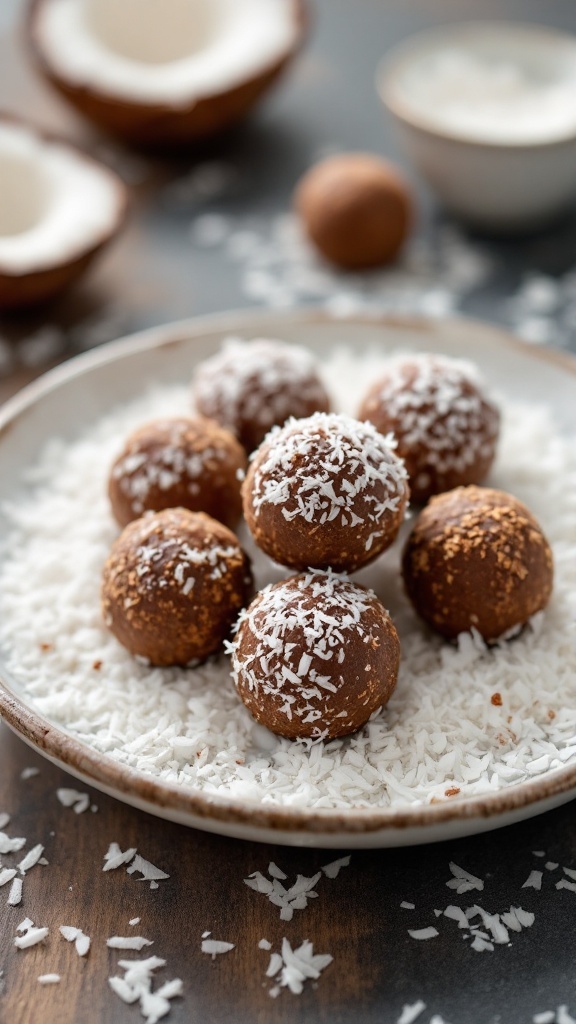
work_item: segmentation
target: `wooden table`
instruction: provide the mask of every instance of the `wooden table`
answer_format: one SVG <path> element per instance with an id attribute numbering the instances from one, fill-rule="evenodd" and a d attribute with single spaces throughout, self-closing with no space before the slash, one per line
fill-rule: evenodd
<path id="1" fill-rule="evenodd" d="M 142 1019 L 137 1006 L 126 1006 L 110 988 L 107 979 L 119 973 L 118 960 L 156 955 L 166 961 L 155 986 L 176 977 L 183 980 L 183 996 L 171 1000 L 170 1024 L 398 1024 L 405 1007 L 425 1003 L 416 1024 L 531 1024 L 534 1015 L 566 1004 L 576 1019 L 574 911 L 576 892 L 555 889 L 563 867 L 576 870 L 576 830 L 573 805 L 502 831 L 440 845 L 393 851 L 356 852 L 336 879 L 320 878 L 317 898 L 286 923 L 266 897 L 249 889 L 242 880 L 274 861 L 292 881 L 349 852 L 275 848 L 210 836 L 161 821 L 93 791 L 89 800 L 98 810 L 78 814 L 58 801 L 58 788 L 85 789 L 0 726 L 0 812 L 12 815 L 6 833 L 27 838 L 24 851 L 41 842 L 49 865 L 36 865 L 25 876 L 22 904 L 7 907 L 9 884 L 0 889 L 0 1024 L 128 1024 Z M 211 154 L 210 159 L 234 159 L 246 171 L 242 188 L 222 203 L 226 215 L 251 211 L 263 217 L 288 207 L 292 185 L 323 144 L 395 152 L 393 139 L 386 134 L 371 82 L 377 55 L 396 39 L 437 19 L 494 15 L 538 18 L 543 13 L 536 0 L 475 1 L 465 7 L 456 0 L 392 0 L 384 6 L 371 0 L 319 0 L 316 38 L 294 76 L 245 130 Z M 0 324 L 0 336 L 15 355 L 10 373 L 0 379 L 0 401 L 44 368 L 90 344 L 85 327 L 91 317 L 111 314 L 110 334 L 188 315 L 247 304 L 237 269 L 211 252 L 193 253 L 188 240 L 188 222 L 202 208 L 193 203 L 178 213 L 162 204 L 162 186 L 186 172 L 190 162 L 146 163 L 142 181 L 133 188 L 133 218 L 126 234 L 76 290 L 49 310 L 11 318 Z M 3 105 L 66 132 L 100 152 L 106 145 L 49 93 L 31 72 L 20 46 L 11 33 L 0 38 L 0 93 Z M 434 914 L 452 904 L 471 905 L 477 900 L 490 913 L 517 906 L 535 914 L 534 923 L 491 952 L 475 952 L 454 921 Z M 257 946 L 265 938 L 276 952 L 285 936 L 294 947 L 308 938 L 318 953 L 331 953 L 334 962 L 298 996 L 285 989 L 272 999 L 266 971 L 270 954 Z M 574 231 L 568 227 L 541 239 L 491 246 L 505 256 L 507 277 L 496 282 L 499 289 L 514 287 L 525 269 L 561 272 L 574 263 Z M 103 873 L 104 855 L 113 841 L 123 850 L 131 847 L 170 876 L 153 889 L 122 868 Z M 61 329 L 62 347 L 44 359 L 32 358 L 27 339 L 47 323 Z M 452 877 L 450 861 L 484 880 L 484 889 L 459 898 L 445 885 Z M 26 916 L 50 931 L 44 943 L 22 951 L 13 945 L 17 927 Z M 79 927 L 92 939 L 89 954 L 81 958 L 59 932 L 60 925 Z M 139 953 L 108 949 L 108 937 L 139 934 L 154 943 Z M 576 29 L 574 9 L 561 0 L 548 0 L 546 18 Z M 200 950 L 204 931 L 236 947 L 213 960 Z M 466 308 L 490 318 L 496 309 L 492 293 L 472 294 Z M 416 941 L 408 932 L 435 923 L 439 935 L 430 941 Z M 542 891 L 521 887 L 535 867 L 544 871 Z M 429 203 L 423 195 L 421 232 L 428 231 Z M 56 972 L 61 983 L 41 986 L 38 976 Z M 2 855 L 3 868 L 18 862 L 23 853 Z"/>

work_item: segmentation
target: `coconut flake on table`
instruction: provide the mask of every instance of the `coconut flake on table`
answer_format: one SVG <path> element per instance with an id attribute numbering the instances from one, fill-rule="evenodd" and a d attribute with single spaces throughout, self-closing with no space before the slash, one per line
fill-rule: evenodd
<path id="1" fill-rule="evenodd" d="M 38 983 L 43 985 L 56 984 L 60 982 L 61 978 L 59 974 L 53 973 L 51 974 L 45 974 L 38 977 Z"/>
<path id="2" fill-rule="evenodd" d="M 73 809 L 76 814 L 80 814 L 87 810 L 90 805 L 90 798 L 88 793 L 82 792 L 69 788 L 59 788 L 56 792 L 57 797 L 62 806 Z"/>
<path id="3" fill-rule="evenodd" d="M 31 778 L 39 774 L 40 772 L 39 768 L 32 766 L 23 769 L 20 774 L 20 780 L 26 781 Z"/>
<path id="4" fill-rule="evenodd" d="M 201 950 L 203 953 L 211 955 L 212 959 L 215 960 L 216 956 L 224 954 L 235 948 L 235 944 L 225 941 L 208 938 L 203 938 L 201 942 Z"/>
<path id="5" fill-rule="evenodd" d="M 91 943 L 91 939 L 80 929 L 76 927 L 63 925 L 59 927 L 60 933 L 67 942 L 74 942 L 76 951 L 79 956 L 85 956 L 89 951 Z"/>
<path id="6" fill-rule="evenodd" d="M 23 884 L 22 879 L 15 877 L 12 882 L 7 903 L 8 906 L 17 906 L 20 904 L 22 897 Z"/>
<path id="7" fill-rule="evenodd" d="M 75 87 L 93 88 L 107 95 L 136 103 L 166 104 L 173 109 L 186 108 L 196 100 L 223 93 L 257 76 L 289 54 L 295 44 L 300 30 L 293 0 L 208 0 L 204 5 L 184 4 L 179 0 L 164 0 L 160 11 L 157 4 L 138 0 L 123 0 L 121 18 L 117 6 L 104 3 L 79 4 L 74 0 L 52 0 L 40 7 L 35 19 L 35 31 L 53 65 Z M 138 22 L 139 32 L 134 34 L 132 24 Z"/>
<path id="8" fill-rule="evenodd" d="M 14 938 L 14 945 L 19 949 L 24 949 L 36 945 L 44 940 L 49 935 L 49 929 L 46 927 L 35 927 L 33 922 L 28 917 L 17 927 L 16 932 L 21 933 Z"/>
<path id="9" fill-rule="evenodd" d="M 27 852 L 23 859 L 18 864 L 18 868 L 21 874 L 25 875 L 27 871 L 41 862 L 44 849 L 43 844 L 36 844 L 31 850 Z"/>
<path id="10" fill-rule="evenodd" d="M 311 746 L 278 738 L 256 725 L 235 694 L 226 657 L 214 658 L 194 670 L 154 669 L 136 662 L 104 628 L 100 615 L 99 592 L 101 569 L 117 531 L 106 501 L 105 484 L 119 439 L 147 419 L 187 412 L 189 397 L 187 387 L 159 387 L 106 415 L 74 443 L 50 442 L 27 477 L 27 489 L 19 500 L 1 509 L 7 520 L 0 543 L 0 639 L 5 665 L 36 710 L 65 727 L 97 751 L 157 779 L 215 795 L 294 807 L 319 808 L 405 807 L 444 800 L 447 787 L 461 790 L 455 800 L 498 791 L 572 763 L 576 754 L 576 450 L 559 431 L 547 406 L 504 403 L 501 447 L 489 484 L 513 493 L 533 510 L 552 544 L 556 566 L 555 590 L 549 607 L 512 642 L 490 650 L 465 633 L 453 647 L 426 633 L 405 599 L 398 577 L 399 544 L 358 575 L 358 581 L 372 587 L 390 610 L 400 636 L 403 653 L 398 685 L 387 707 L 354 736 Z M 323 376 L 337 407 L 350 412 L 385 364 L 381 351 L 335 349 L 323 365 Z M 262 588 L 279 573 L 241 531 L 242 542 L 253 558 L 257 587 Z M 106 672 L 92 674 L 89 692 L 84 682 L 96 655 L 106 666 Z M 490 702 L 495 691 L 506 696 L 501 708 Z"/>
<path id="11" fill-rule="evenodd" d="M 142 960 L 120 960 L 117 965 L 125 971 L 124 976 L 114 975 L 108 979 L 109 985 L 118 997 L 128 1004 L 140 1001 L 140 1011 L 148 1024 L 155 1024 L 170 1011 L 170 1000 L 183 994 L 183 981 L 177 978 L 165 983 L 154 991 L 152 989 L 154 971 L 165 966 L 167 961 L 154 956 Z"/>
<path id="12" fill-rule="evenodd" d="M 305 940 L 298 948 L 293 949 L 288 939 L 284 936 L 281 947 L 281 953 L 272 953 L 266 973 L 266 977 L 275 977 L 276 984 L 269 990 L 269 995 L 275 998 L 280 994 L 281 988 L 286 987 L 294 994 L 301 994 L 305 983 L 309 979 L 318 980 L 323 970 L 334 960 L 330 954 L 314 954 L 313 945 L 309 940 Z"/>
<path id="13" fill-rule="evenodd" d="M 141 936 L 130 936 L 126 937 L 120 936 L 112 936 L 107 939 L 106 945 L 110 948 L 128 950 L 130 949 L 140 951 L 145 947 L 153 944 L 153 941 Z"/>
<path id="14" fill-rule="evenodd" d="M 413 1024 L 426 1008 L 425 1002 L 421 1000 L 417 1000 L 414 1004 L 405 1004 L 396 1024 Z"/>

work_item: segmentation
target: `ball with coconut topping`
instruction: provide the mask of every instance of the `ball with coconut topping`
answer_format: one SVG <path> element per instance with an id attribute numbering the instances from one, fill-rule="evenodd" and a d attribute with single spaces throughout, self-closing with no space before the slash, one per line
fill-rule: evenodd
<path id="1" fill-rule="evenodd" d="M 140 427 L 129 436 L 110 473 L 108 491 L 114 515 L 122 527 L 147 511 L 159 511 L 165 508 L 181 507 L 206 513 L 233 528 L 240 518 L 242 511 L 240 489 L 246 466 L 246 453 L 233 435 L 213 421 L 200 418 L 173 417 L 152 421 Z"/>
<path id="2" fill-rule="evenodd" d="M 295 205 L 309 238 L 329 261 L 348 269 L 368 268 L 387 263 L 395 258 L 408 232 L 412 214 L 412 202 L 408 187 L 399 170 L 389 162 L 371 154 L 361 153 L 345 153 L 332 156 L 315 165 L 304 175 L 296 190 Z"/>
<path id="3" fill-rule="evenodd" d="M 241 699 L 256 720 L 277 734 L 291 738 L 333 738 L 355 732 L 365 724 L 373 713 L 386 704 L 396 685 L 400 654 L 399 639 L 389 615 L 374 593 L 332 573 L 310 571 L 269 586 L 259 594 L 241 616 L 231 649 L 234 682 Z"/>
<path id="4" fill-rule="evenodd" d="M 431 354 L 421 354 L 406 358 L 391 360 L 385 373 L 370 389 L 359 408 L 358 418 L 370 420 L 384 434 L 392 432 L 398 441 L 398 452 L 404 460 L 409 474 L 412 500 L 423 503 L 432 495 L 460 486 L 482 482 L 486 477 L 494 460 L 499 432 L 499 411 L 485 394 L 482 378 L 474 365 L 468 362 Z"/>
<path id="5" fill-rule="evenodd" d="M 547 605 L 552 591 L 553 565 L 551 550 L 539 524 L 526 507 L 513 496 L 497 490 L 468 486 L 434 497 L 420 514 L 407 541 L 403 555 L 403 577 L 408 595 L 419 615 L 436 631 L 450 639 L 474 628 L 487 641 L 494 641 L 518 629 L 532 616 Z"/>
<path id="6" fill-rule="evenodd" d="M 130 523 L 114 543 L 103 571 L 102 602 L 104 620 L 118 640 L 132 653 L 157 666 L 182 665 L 204 659 L 220 648 L 239 612 L 249 599 L 252 583 L 249 561 L 234 534 L 220 523 L 206 515 L 178 507 L 151 513 Z"/>
<path id="7" fill-rule="evenodd" d="M 360 422 L 344 415 L 318 413 L 306 419 L 290 420 L 283 427 L 273 429 L 253 457 L 242 490 L 246 522 L 258 546 L 277 563 L 299 570 L 309 567 L 351 572 L 373 560 L 394 541 L 404 516 L 409 494 L 406 470 L 394 451 L 394 440 L 379 433 L 372 424 Z"/>
<path id="8" fill-rule="evenodd" d="M 305 348 L 270 339 L 255 339 L 249 342 L 230 337 L 216 355 L 198 365 L 193 382 L 193 399 L 198 412 L 217 421 L 223 426 L 233 432 L 248 452 L 255 450 L 273 425 L 281 425 L 290 417 L 306 417 L 317 411 L 327 412 L 330 407 L 330 400 L 320 379 L 314 355 Z"/>

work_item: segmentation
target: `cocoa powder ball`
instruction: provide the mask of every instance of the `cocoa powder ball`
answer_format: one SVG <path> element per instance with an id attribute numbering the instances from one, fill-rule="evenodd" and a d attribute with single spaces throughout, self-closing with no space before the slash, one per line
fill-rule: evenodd
<path id="1" fill-rule="evenodd" d="M 362 402 L 358 412 L 358 419 L 369 420 L 384 434 L 393 433 L 397 441 L 397 452 L 404 460 L 409 476 L 412 500 L 422 504 L 432 495 L 464 485 L 481 482 L 486 478 L 494 460 L 499 433 L 500 418 L 499 411 L 486 395 L 482 378 L 473 364 L 439 355 L 421 354 L 407 358 L 391 360 L 384 375 L 372 385 Z"/>
<path id="2" fill-rule="evenodd" d="M 309 567 L 351 572 L 372 561 L 394 541 L 404 517 L 409 494 L 405 464 L 396 456 L 391 440 L 382 436 L 371 423 L 362 423 L 343 415 L 318 413 L 306 419 L 293 420 L 271 432 L 253 457 L 242 489 L 245 519 L 256 543 L 269 557 L 282 565 L 301 570 Z"/>
<path id="3" fill-rule="evenodd" d="M 330 407 L 330 399 L 319 376 L 316 360 L 310 351 L 300 346 L 270 339 L 257 339 L 246 341 L 232 338 L 227 340 L 219 352 L 198 365 L 192 382 L 193 401 L 198 412 L 215 420 L 233 433 L 248 452 L 255 450 L 273 426 L 282 424 L 290 417 L 307 417 L 317 411 L 327 412 Z"/>
<path id="4" fill-rule="evenodd" d="M 148 514 L 130 523 L 114 543 L 104 568 L 102 587 L 102 608 L 105 622 L 117 639 L 132 653 L 157 666 L 182 665 L 201 660 L 219 650 L 240 610 L 249 600 L 252 584 L 249 560 L 231 531 L 207 515 L 179 508 Z"/>
<path id="5" fill-rule="evenodd" d="M 247 464 L 245 451 L 232 434 L 213 421 L 197 418 L 174 417 L 152 421 L 135 430 L 126 441 L 110 472 L 108 490 L 113 512 L 121 527 L 148 511 L 159 511 L 165 508 L 181 507 L 206 513 L 233 528 L 242 514 L 241 485 Z"/>
<path id="6" fill-rule="evenodd" d="M 436 631 L 451 640 L 474 627 L 486 641 L 494 641 L 526 623 L 529 618 L 547 605 L 552 591 L 553 565 L 551 549 L 537 521 L 523 504 L 511 495 L 496 490 L 467 486 L 434 497 L 420 514 L 407 541 L 403 555 L 402 572 L 407 593 L 418 614 Z"/>
<path id="7" fill-rule="evenodd" d="M 364 153 L 349 153 L 332 156 L 315 165 L 303 176 L 295 192 L 295 206 L 309 238 L 329 261 L 347 269 L 360 269 L 378 266 L 394 260 L 407 235 L 412 217 L 412 201 L 408 187 L 401 174 L 391 163 L 376 156 Z"/>
<path id="8" fill-rule="evenodd" d="M 373 714 L 388 701 L 396 685 L 400 655 L 398 636 L 389 615 L 374 593 L 333 574 L 310 571 L 269 586 L 257 596 L 241 617 L 232 648 L 233 679 L 240 698 L 256 720 L 275 733 L 290 738 L 332 738 L 349 734 L 361 728 Z"/>

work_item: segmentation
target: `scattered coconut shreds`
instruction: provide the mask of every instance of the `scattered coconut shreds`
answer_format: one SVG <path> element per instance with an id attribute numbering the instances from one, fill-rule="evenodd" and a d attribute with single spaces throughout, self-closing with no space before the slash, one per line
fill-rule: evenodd
<path id="1" fill-rule="evenodd" d="M 136 848 L 130 848 L 122 853 L 117 843 L 111 842 L 107 852 L 104 857 L 104 864 L 103 871 L 107 871 L 114 870 L 121 866 L 130 862 L 137 853 Z"/>
<path id="2" fill-rule="evenodd" d="M 136 872 L 140 873 L 142 877 L 137 881 L 150 881 L 150 888 L 158 888 L 157 880 L 163 880 L 170 877 L 167 873 L 156 867 L 150 862 L 145 859 L 136 853 L 131 863 L 127 870 L 128 875 Z"/>
<path id="3" fill-rule="evenodd" d="M 268 991 L 271 997 L 276 998 L 283 987 L 287 987 L 294 994 L 301 994 L 304 984 L 307 979 L 317 980 L 322 972 L 332 961 L 333 957 L 328 954 L 314 954 L 313 945 L 309 940 L 305 940 L 297 949 L 292 949 L 290 942 L 285 936 L 282 941 L 281 954 L 272 952 L 266 976 L 274 977 L 276 984 Z"/>
<path id="4" fill-rule="evenodd" d="M 561 889 L 565 889 L 576 893 L 576 882 L 572 882 L 565 879 L 560 879 L 556 884 L 555 888 L 559 890 Z"/>
<path id="5" fill-rule="evenodd" d="M 412 1004 L 405 1004 L 401 1014 L 397 1021 L 397 1024 L 413 1024 L 426 1008 L 426 1005 L 421 999 Z"/>
<path id="6" fill-rule="evenodd" d="M 533 888 L 536 890 L 541 890 L 542 884 L 543 875 L 542 871 L 532 870 L 530 874 L 526 880 L 523 884 L 522 888 Z"/>
<path id="7" fill-rule="evenodd" d="M 30 850 L 18 864 L 18 868 L 21 874 L 25 875 L 27 871 L 39 863 L 40 863 L 44 849 L 44 847 L 40 844 L 38 844 Z"/>
<path id="8" fill-rule="evenodd" d="M 79 956 L 85 956 L 90 949 L 91 941 L 90 937 L 84 934 L 82 930 L 72 926 L 60 926 L 59 930 L 62 936 L 69 942 L 74 942 L 76 951 Z"/>
<path id="9" fill-rule="evenodd" d="M 20 904 L 22 897 L 23 883 L 21 878 L 15 877 L 12 882 L 9 895 L 7 902 L 7 906 L 16 906 Z"/>
<path id="10" fill-rule="evenodd" d="M 456 890 L 459 895 L 475 889 L 481 891 L 484 889 L 484 882 L 480 879 L 464 870 L 453 862 L 450 862 L 449 867 L 454 877 L 446 882 L 447 886 Z"/>
<path id="11" fill-rule="evenodd" d="M 55 792 L 60 803 L 65 807 L 72 808 L 76 814 L 80 814 L 86 811 L 90 805 L 90 797 L 88 793 L 82 792 L 69 788 L 60 788 Z"/>
<path id="12" fill-rule="evenodd" d="M 532 1019 L 533 1024 L 555 1024 L 556 1019 L 556 1015 L 555 1011 L 546 1011 L 539 1013 L 535 1014 Z"/>
<path id="13" fill-rule="evenodd" d="M 546 870 L 551 871 L 555 871 L 559 866 L 560 865 L 556 862 L 548 861 L 544 865 Z"/>
<path id="14" fill-rule="evenodd" d="M 19 776 L 21 780 L 25 781 L 39 774 L 40 772 L 39 768 L 34 766 L 30 766 L 23 769 Z"/>
<path id="15" fill-rule="evenodd" d="M 12 868 L 0 868 L 0 887 L 1 887 L 12 881 L 16 875 L 16 869 Z"/>
<path id="16" fill-rule="evenodd" d="M 261 872 L 254 872 L 244 881 L 247 886 L 255 891 L 266 895 L 272 904 L 280 907 L 280 920 L 291 921 L 294 911 L 306 909 L 309 899 L 319 896 L 314 887 L 321 878 L 322 874 L 331 879 L 335 879 L 341 869 L 349 865 L 350 859 L 349 855 L 323 866 L 313 877 L 298 875 L 296 881 L 291 887 L 287 888 L 279 880 L 286 880 L 287 876 L 274 862 L 270 863 L 268 870 L 270 878 L 266 878 Z"/>
<path id="17" fill-rule="evenodd" d="M 412 903 L 408 901 L 402 901 L 399 906 L 403 909 L 411 910 L 415 909 L 415 904 Z"/>
<path id="18" fill-rule="evenodd" d="M 234 943 L 206 938 L 201 941 L 201 950 L 203 953 L 211 955 L 213 961 L 217 956 L 228 952 L 235 948 L 235 944 Z"/>
<path id="19" fill-rule="evenodd" d="M 335 879 L 338 875 L 341 869 L 350 865 L 351 856 L 348 855 L 323 866 L 321 869 L 325 876 L 331 879 Z"/>
<path id="20" fill-rule="evenodd" d="M 566 875 L 572 879 L 576 879 L 576 870 L 567 867 L 563 867 L 562 869 Z"/>
<path id="21" fill-rule="evenodd" d="M 154 971 L 165 966 L 166 960 L 153 956 L 143 960 L 120 960 L 118 966 L 125 971 L 124 977 L 116 976 L 109 977 L 108 981 L 110 986 L 117 996 L 128 1004 L 140 1001 L 140 1011 L 147 1024 L 155 1024 L 170 1012 L 170 1000 L 183 994 L 183 984 L 181 979 L 174 979 L 164 984 L 154 991 L 152 989 Z"/>
<path id="22" fill-rule="evenodd" d="M 10 815 L 5 812 L 0 812 L 0 830 L 2 830 L 9 824 L 10 820 Z"/>
<path id="23" fill-rule="evenodd" d="M 140 923 L 140 917 L 136 917 L 134 918 L 133 918 L 128 922 L 130 926 L 135 926 Z"/>
<path id="24" fill-rule="evenodd" d="M 12 838 L 8 837 L 4 832 L 0 832 L 0 854 L 8 854 L 14 852 L 18 852 L 25 846 L 27 839 L 22 837 Z"/>
<path id="25" fill-rule="evenodd" d="M 321 872 L 317 872 L 314 876 L 309 878 L 302 875 L 298 875 L 295 883 L 287 889 L 276 876 L 269 880 L 259 872 L 253 872 L 248 878 L 244 879 L 245 884 L 255 891 L 266 895 L 272 904 L 280 907 L 280 919 L 286 921 L 292 920 L 294 910 L 302 910 L 306 908 L 309 899 L 317 897 L 314 887 L 321 877 Z"/>
<path id="26" fill-rule="evenodd" d="M 268 874 L 273 878 L 281 880 L 286 880 L 287 876 L 274 862 L 270 862 L 268 869 Z"/>
<path id="27" fill-rule="evenodd" d="M 439 934 L 438 930 L 432 926 L 431 926 L 420 929 L 409 929 L 408 933 L 413 939 L 420 940 L 428 940 L 437 937 Z"/>
<path id="28" fill-rule="evenodd" d="M 60 982 L 61 978 L 59 974 L 52 973 L 54 974 L 45 974 L 38 977 L 38 982 L 43 985 L 56 984 Z"/>
<path id="29" fill-rule="evenodd" d="M 46 927 L 35 927 L 32 921 L 27 917 L 16 929 L 19 934 L 14 938 L 14 945 L 19 949 L 24 949 L 35 945 L 43 941 L 49 935 L 49 929 Z"/>
<path id="30" fill-rule="evenodd" d="M 542 858 L 546 856 L 546 851 L 542 851 L 538 850 L 540 851 L 532 851 L 533 856 L 540 858 Z"/>
<path id="31" fill-rule="evenodd" d="M 272 944 L 266 938 L 262 938 L 259 942 L 258 944 L 258 948 L 267 951 L 271 950 L 272 946 Z"/>
<path id="32" fill-rule="evenodd" d="M 140 936 L 131 936 L 127 937 L 117 936 L 113 936 L 108 938 L 106 943 L 109 948 L 128 950 L 135 950 L 140 951 L 145 947 L 153 944 L 152 941 Z"/>

